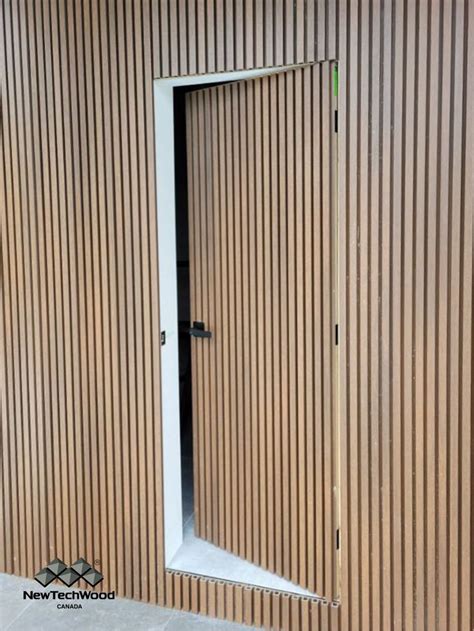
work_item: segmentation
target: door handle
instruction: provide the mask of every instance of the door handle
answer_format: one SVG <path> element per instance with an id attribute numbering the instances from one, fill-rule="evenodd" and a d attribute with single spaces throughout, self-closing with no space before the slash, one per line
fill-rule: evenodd
<path id="1" fill-rule="evenodd" d="M 190 336 L 200 338 L 212 338 L 212 332 L 204 330 L 204 323 L 195 321 L 194 320 L 193 325 L 190 329 L 189 327 L 189 332 Z"/>

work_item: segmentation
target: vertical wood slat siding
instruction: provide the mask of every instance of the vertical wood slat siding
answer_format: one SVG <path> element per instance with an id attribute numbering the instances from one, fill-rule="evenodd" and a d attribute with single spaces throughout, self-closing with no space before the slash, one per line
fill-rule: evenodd
<path id="1" fill-rule="evenodd" d="M 189 188 L 191 321 L 202 321 L 212 333 L 212 339 L 193 339 L 191 350 L 195 384 L 193 398 L 196 492 L 196 535 L 332 600 L 340 596 L 336 559 L 336 530 L 339 524 L 339 448 L 338 441 L 336 349 L 334 337 L 337 296 L 335 285 L 337 257 L 337 162 L 334 114 L 337 107 L 333 83 L 334 63 L 323 63 L 253 80 L 191 92 L 186 99 Z M 270 174 L 267 196 L 255 195 L 263 180 L 257 179 L 252 155 L 257 145 Z M 256 362 L 257 339 L 251 343 L 258 325 L 256 306 L 260 291 L 264 296 L 265 308 L 261 359 Z M 280 95 L 270 111 L 261 113 L 262 127 L 253 125 L 256 98 L 263 93 Z M 218 381 L 224 349 L 226 361 L 234 367 L 235 375 L 224 391 Z M 313 154 L 303 179 L 304 141 Z M 313 436 L 311 458 L 306 463 L 306 434 Z M 257 256 L 263 268 L 258 274 L 269 281 L 256 287 Z M 308 545 L 307 524 L 316 535 L 317 545 Z M 311 407 L 306 407 L 305 397 L 318 383 Z M 265 414 L 258 416 L 258 398 L 265 400 Z M 232 190 L 224 204 L 220 202 L 223 187 Z M 305 250 L 302 246 L 304 221 L 308 228 Z M 264 238 L 256 238 L 257 224 L 264 227 Z M 264 498 L 258 497 L 261 483 L 269 490 Z M 284 156 L 283 168 L 286 178 L 276 179 Z M 227 313 L 225 328 L 219 314 L 221 307 Z M 304 298 L 312 305 L 305 320 Z M 221 241 L 228 245 L 223 266 Z M 312 480 L 312 497 L 307 496 L 308 480 Z M 306 372 L 306 349 L 312 356 Z M 232 532 L 230 541 L 225 542 L 225 532 Z M 218 135 L 219 113 L 223 124 Z M 226 498 L 225 487 L 234 490 Z M 303 184 L 308 190 L 303 201 Z M 222 297 L 224 287 L 230 299 Z M 230 272 L 221 276 L 222 267 Z"/>
<path id="2" fill-rule="evenodd" d="M 160 451 L 158 424 L 160 412 L 159 370 L 156 323 L 158 316 L 156 225 L 154 202 L 154 164 L 152 78 L 151 7 L 149 3 L 108 7 L 103 3 L 1 3 L 2 109 L 4 135 L 2 145 L 2 301 L 5 377 L 2 381 L 3 459 L 3 502 L 6 512 L 4 570 L 31 576 L 57 555 L 70 563 L 82 555 L 104 571 L 103 589 L 114 589 L 131 597 L 154 601 L 164 589 L 156 574 L 162 563 L 161 513 L 154 508 L 160 504 L 161 485 L 154 474 Z"/>
<path id="3" fill-rule="evenodd" d="M 340 67 L 339 160 L 341 323 L 341 461 L 342 557 L 341 630 L 416 629 L 429 624 L 460 631 L 469 628 L 471 579 L 472 259 L 472 119 L 467 115 L 473 91 L 473 11 L 469 2 L 364 1 L 248 2 L 237 9 L 248 18 L 236 29 L 232 3 L 208 2 L 197 16 L 195 2 L 30 2 L 0 1 L 0 48 L 2 115 L 0 202 L 2 274 L 2 507 L 5 523 L 0 560 L 5 571 L 29 576 L 54 555 L 69 552 L 104 560 L 105 587 L 116 588 L 120 595 L 165 602 L 162 531 L 158 288 L 154 169 L 152 79 L 172 75 L 338 58 Z M 290 608 L 271 610 L 272 595 L 261 591 L 261 622 L 276 629 Z M 225 591 L 227 617 L 233 618 L 243 606 L 233 590 Z M 311 629 L 330 611 L 319 606 L 307 609 Z M 130 443 L 140 449 L 138 473 L 130 468 Z M 142 363 L 144 381 L 132 383 L 136 362 Z M 106 530 L 97 528 L 99 506 L 108 519 Z M 194 612 L 199 605 L 196 579 L 191 581 Z M 63 519 L 71 515 L 75 532 L 65 532 Z M 427 583 L 432 569 L 438 572 L 432 586 Z M 136 139 L 143 124 L 145 146 Z M 143 326 L 143 340 L 136 340 L 137 326 Z M 217 612 L 223 587 L 217 583 Z M 216 27 L 207 28 L 211 9 Z M 128 301 L 141 293 L 143 304 Z M 67 453 L 58 458 L 61 439 Z M 262 94 L 262 111 L 271 98 Z M 176 3 L 177 18 L 168 11 Z"/>
<path id="4" fill-rule="evenodd" d="M 472 38 L 472 10 L 466 3 L 405 3 L 373 4 L 371 13 L 363 2 L 341 5 L 339 52 L 341 78 L 339 154 L 342 256 L 341 269 L 344 301 L 341 307 L 342 418 L 347 419 L 342 428 L 342 605 L 343 629 L 469 628 L 470 586 L 458 578 L 470 572 L 468 480 L 462 472 L 471 435 L 472 408 L 461 407 L 473 395 L 461 384 L 467 374 L 471 380 L 472 344 L 472 184 L 462 166 L 471 158 L 465 106 L 472 83 L 467 74 L 467 47 Z M 459 225 L 469 226 L 462 238 Z M 464 285 L 467 271 L 471 286 Z M 460 575 L 451 573 L 454 564 Z"/>
<path id="5" fill-rule="evenodd" d="M 192 2 L 161 0 L 151 0 L 154 12 L 154 43 L 153 68 L 155 77 L 168 77 L 215 72 L 306 63 L 324 59 L 331 60 L 336 57 L 339 26 L 340 2 L 329 0 L 314 2 L 302 0 L 282 0 L 278 2 L 265 2 L 261 0 L 239 1 L 234 3 L 217 0 Z"/>

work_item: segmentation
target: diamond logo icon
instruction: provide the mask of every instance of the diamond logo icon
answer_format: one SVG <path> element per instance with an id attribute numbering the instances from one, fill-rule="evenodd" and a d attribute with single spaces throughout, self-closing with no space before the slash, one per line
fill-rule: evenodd
<path id="1" fill-rule="evenodd" d="M 69 568 L 61 559 L 56 558 L 50 562 L 47 566 L 41 569 L 33 578 L 45 588 L 53 581 L 58 578 L 67 586 L 70 587 L 76 583 L 79 579 L 84 578 L 89 585 L 94 587 L 103 580 L 103 575 L 92 567 L 83 557 L 77 559 Z"/>
<path id="2" fill-rule="evenodd" d="M 80 577 L 78 573 L 76 572 L 71 568 L 67 568 L 59 575 L 59 579 L 66 585 L 68 586 L 72 586 Z"/>
<path id="3" fill-rule="evenodd" d="M 57 576 L 46 567 L 41 570 L 36 574 L 34 578 L 38 582 L 44 587 L 48 586 L 56 577 Z"/>
<path id="4" fill-rule="evenodd" d="M 71 569 L 72 569 L 81 577 L 92 569 L 91 565 L 88 563 L 82 558 L 79 558 L 75 563 L 71 565 Z"/>
<path id="5" fill-rule="evenodd" d="M 57 576 L 63 572 L 66 568 L 67 567 L 62 560 L 61 560 L 57 558 L 52 561 L 51 561 L 47 567 L 47 569 L 51 572 L 56 576 Z"/>
<path id="6" fill-rule="evenodd" d="M 103 580 L 103 575 L 99 572 L 93 569 L 92 569 L 82 576 L 84 577 L 83 578 L 93 587 Z"/>

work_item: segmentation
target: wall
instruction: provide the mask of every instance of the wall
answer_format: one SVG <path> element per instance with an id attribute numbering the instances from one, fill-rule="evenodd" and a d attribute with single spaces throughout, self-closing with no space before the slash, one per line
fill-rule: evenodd
<path id="1" fill-rule="evenodd" d="M 109 587 L 126 596 L 284 628 L 463 630 L 469 628 L 471 579 L 472 265 L 472 118 L 467 115 L 473 87 L 473 9 L 468 0 L 265 2 L 27 2 L 0 2 L 0 54 L 2 109 L 2 158 L 0 171 L 2 256 L 1 363 L 3 532 L 0 565 L 3 571 L 30 576 L 57 554 L 72 563 L 79 554 L 99 561 Z M 333 59 L 340 61 L 340 165 L 342 320 L 342 592 L 340 608 L 290 598 L 164 573 L 162 544 L 158 280 L 153 141 L 152 81 L 155 77 Z"/>

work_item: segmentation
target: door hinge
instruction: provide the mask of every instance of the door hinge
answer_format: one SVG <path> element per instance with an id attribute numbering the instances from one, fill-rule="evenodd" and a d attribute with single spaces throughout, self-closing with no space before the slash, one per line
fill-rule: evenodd
<path id="1" fill-rule="evenodd" d="M 165 331 L 161 331 L 160 340 L 161 338 L 161 346 L 164 346 L 166 343 L 166 333 Z"/>
<path id="2" fill-rule="evenodd" d="M 335 326 L 335 345 L 337 346 L 339 343 L 339 326 L 337 323 Z"/>
<path id="3" fill-rule="evenodd" d="M 336 531 L 336 549 L 339 550 L 340 548 L 340 531 L 339 527 Z"/>
<path id="4" fill-rule="evenodd" d="M 335 133 L 338 133 L 338 110 L 335 110 L 334 113 L 334 129 Z"/>

